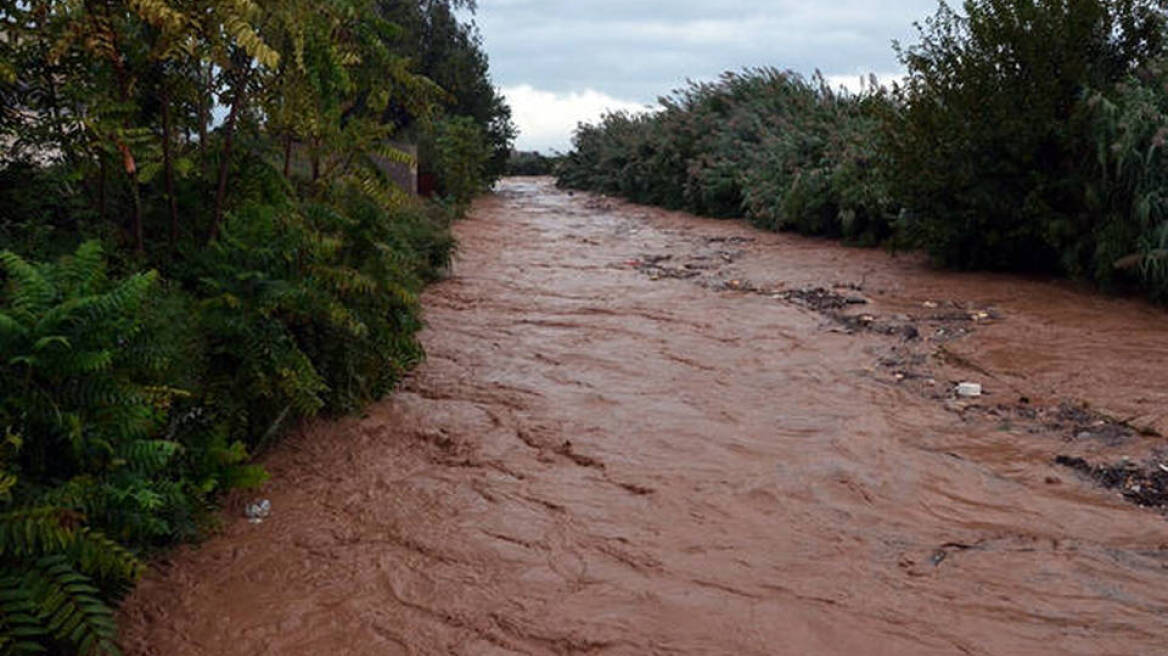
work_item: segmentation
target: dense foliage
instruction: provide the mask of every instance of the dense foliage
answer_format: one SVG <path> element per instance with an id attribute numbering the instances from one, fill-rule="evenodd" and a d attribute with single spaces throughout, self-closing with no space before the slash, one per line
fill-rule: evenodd
<path id="1" fill-rule="evenodd" d="M 558 176 L 562 185 L 622 195 L 633 200 L 715 216 L 744 216 L 765 227 L 840 237 L 858 243 L 888 242 L 925 248 L 941 265 L 1047 271 L 1108 284 L 1122 280 L 1140 281 L 1154 296 L 1168 297 L 1168 174 L 1162 152 L 1166 135 L 1165 4 L 1159 0 L 969 0 L 960 13 L 944 5 L 920 27 L 919 44 L 898 50 L 909 74 L 889 91 L 871 85 L 858 94 L 828 89 L 821 80 L 765 69 L 725 75 L 715 83 L 695 84 L 661 101 L 662 109 L 649 115 L 609 114 L 596 125 L 582 125 Z"/>
<path id="2" fill-rule="evenodd" d="M 1095 150 L 1091 177 L 1086 183 L 1084 194 L 1087 211 L 1098 217 L 1094 232 L 1097 239 L 1096 250 L 1087 252 L 1100 270 L 1095 275 L 1104 280 L 1114 269 L 1132 272 L 1145 282 L 1158 298 L 1168 301 L 1168 155 L 1164 152 L 1168 137 L 1168 61 L 1161 59 L 1131 74 L 1118 85 L 1114 94 L 1093 93 L 1087 100 L 1086 107 Z"/>
<path id="3" fill-rule="evenodd" d="M 419 73 L 409 26 L 389 21 L 396 3 L 355 0 L 202 1 L 108 0 L 78 3 L 0 1 L 0 326 L 0 653 L 116 653 L 112 605 L 131 587 L 150 551 L 197 535 L 209 525 L 217 497 L 229 488 L 259 484 L 265 475 L 249 458 L 306 417 L 352 411 L 385 394 L 420 357 L 418 291 L 446 268 L 454 245 L 448 225 L 473 194 L 487 187 L 500 108 L 489 119 L 456 113 L 458 93 Z M 409 197 L 392 182 L 388 168 L 415 163 L 391 143 L 412 136 L 433 143 L 426 152 L 442 175 L 447 195 L 433 204 Z M 489 87 L 483 59 L 463 76 Z M 426 11 L 450 13 L 466 3 L 423 2 Z"/>
<path id="4" fill-rule="evenodd" d="M 394 51 L 411 59 L 416 71 L 437 83 L 448 95 L 448 113 L 455 116 L 468 117 L 481 131 L 490 153 L 484 169 L 491 182 L 501 175 L 517 130 L 511 120 L 511 110 L 498 90 L 490 82 L 488 60 L 483 50 L 481 37 L 474 24 L 459 20 L 458 13 L 475 9 L 473 0 L 377 0 L 378 8 L 386 18 L 404 29 L 405 37 L 398 42 Z M 438 193 L 446 193 L 447 169 L 432 161 L 422 158 L 421 174 L 434 176 Z M 392 105 L 386 115 L 407 132 L 416 124 L 413 115 L 404 105 Z M 436 133 L 423 128 L 418 135 L 424 150 L 432 147 Z"/>
<path id="5" fill-rule="evenodd" d="M 1092 98 L 1116 97 L 1118 84 L 1137 71 L 1143 71 L 1163 50 L 1163 16 L 1154 0 L 983 0 L 967 4 L 962 16 L 944 7 L 925 24 L 919 44 L 901 51 L 909 73 L 888 126 L 888 152 L 896 172 L 892 179 L 897 196 L 905 199 L 911 213 L 906 217 L 920 244 L 944 264 L 962 267 L 1035 268 L 1108 281 L 1116 259 L 1133 252 L 1137 242 L 1126 226 L 1115 225 L 1093 205 L 1093 181 L 1099 177 L 1098 149 L 1110 149 L 1114 143 L 1093 126 Z"/>
<path id="6" fill-rule="evenodd" d="M 443 172 L 440 182 L 440 192 L 453 203 L 457 211 L 462 211 L 474 196 L 486 190 L 496 177 L 488 171 L 493 154 L 485 134 L 471 118 L 466 116 L 457 116 L 436 122 L 432 131 L 433 137 L 425 143 L 423 152 L 435 168 Z"/>
<path id="7" fill-rule="evenodd" d="M 546 176 L 554 174 L 561 157 L 557 155 L 546 156 L 536 151 L 512 151 L 507 161 L 505 174 L 511 176 Z"/>
<path id="8" fill-rule="evenodd" d="M 637 201 L 719 217 L 745 216 L 757 224 L 774 229 L 792 229 L 811 234 L 824 234 L 871 242 L 887 236 L 893 211 L 875 143 L 888 94 L 874 87 L 858 95 L 829 88 L 820 77 L 808 80 L 792 72 L 759 69 L 726 74 L 715 83 L 696 83 L 660 101 L 662 110 L 647 114 L 610 113 L 597 125 L 581 125 L 575 134 L 574 151 L 567 156 L 559 172 L 561 184 L 622 195 Z"/>

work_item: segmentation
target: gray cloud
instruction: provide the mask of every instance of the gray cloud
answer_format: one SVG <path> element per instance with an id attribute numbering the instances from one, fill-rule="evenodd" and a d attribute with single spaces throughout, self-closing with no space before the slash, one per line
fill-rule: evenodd
<path id="1" fill-rule="evenodd" d="M 759 66 L 771 66 L 810 74 L 818 69 L 835 78 L 874 73 L 890 76 L 902 70 L 890 45 L 894 39 L 912 43 L 916 35 L 911 23 L 932 14 L 938 0 L 899 0 L 878 3 L 853 0 L 818 2 L 732 0 L 712 3 L 687 0 L 597 0 L 572 2 L 564 0 L 480 0 L 477 18 L 491 62 L 494 82 L 505 89 L 526 85 L 536 90 L 564 96 L 592 91 L 628 103 L 647 103 L 692 79 L 711 79 L 724 71 Z"/>

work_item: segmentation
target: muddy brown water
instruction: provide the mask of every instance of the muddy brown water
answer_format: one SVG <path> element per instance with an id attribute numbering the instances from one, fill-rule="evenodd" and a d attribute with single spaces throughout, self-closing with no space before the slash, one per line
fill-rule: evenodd
<path id="1" fill-rule="evenodd" d="M 1051 463 L 1060 453 L 1095 460 L 1155 458 L 1168 428 L 1168 339 L 1164 313 L 1141 302 L 1103 297 L 1064 283 L 932 271 L 917 257 L 862 250 L 556 190 L 548 179 L 507 179 L 456 228 L 462 247 L 451 277 L 425 292 L 427 360 L 399 392 L 361 417 L 314 425 L 281 445 L 265 460 L 274 478 L 260 494 L 272 500 L 272 517 L 258 526 L 230 513 L 222 534 L 160 562 L 122 610 L 127 653 L 168 655 L 355 654 L 891 654 L 1151 654 L 1168 650 L 1168 520 Z M 821 287 L 853 301 L 837 312 L 860 318 L 848 324 L 788 292 Z M 1073 417 L 1059 424 L 1058 409 L 1083 405 L 1124 425 Z M 987 396 L 955 401 L 949 388 L 959 381 L 982 382 Z M 917 327 L 918 336 L 863 328 L 887 320 Z"/>

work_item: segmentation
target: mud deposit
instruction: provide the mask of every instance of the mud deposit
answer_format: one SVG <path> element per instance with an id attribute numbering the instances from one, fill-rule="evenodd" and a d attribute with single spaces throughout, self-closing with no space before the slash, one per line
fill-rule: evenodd
<path id="1" fill-rule="evenodd" d="M 1162 654 L 1168 644 L 1168 523 L 1155 497 L 1132 489 L 1164 484 L 1159 434 L 1168 432 L 1168 341 L 1163 312 L 1134 301 L 1103 298 L 1066 283 L 930 271 L 917 257 L 898 257 L 555 190 L 547 179 L 511 179 L 457 227 L 463 253 L 451 278 L 426 292 L 428 360 L 400 392 L 360 418 L 317 424 L 270 454 L 272 515 L 252 525 L 233 507 L 222 534 L 161 563 L 125 606 L 124 644 L 130 654 L 182 655 L 829 654 L 1116 654 Z M 959 381 L 981 382 L 985 396 L 959 400 L 952 390 Z"/>

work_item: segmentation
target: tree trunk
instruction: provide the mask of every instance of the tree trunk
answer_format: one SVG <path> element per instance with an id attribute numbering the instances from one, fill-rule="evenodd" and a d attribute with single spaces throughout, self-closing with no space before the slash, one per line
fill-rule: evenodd
<path id="1" fill-rule="evenodd" d="M 284 157 L 283 174 L 287 180 L 290 176 L 290 169 L 293 145 L 293 138 L 291 133 L 289 132 L 286 136 Z"/>
<path id="2" fill-rule="evenodd" d="M 318 137 L 313 137 L 313 147 L 311 151 L 311 179 L 314 184 L 320 177 L 320 159 L 319 155 L 320 147 L 320 142 Z"/>
<path id="3" fill-rule="evenodd" d="M 135 172 L 128 174 L 131 192 L 133 216 L 132 227 L 132 231 L 136 253 L 140 255 L 144 255 L 144 237 L 140 193 L 137 180 L 137 173 Z"/>
<path id="4" fill-rule="evenodd" d="M 112 135 L 122 157 L 122 166 L 130 187 L 132 201 L 132 208 L 130 232 L 134 242 L 136 252 L 140 255 L 144 253 L 144 240 L 141 203 L 137 179 L 137 166 L 129 147 L 122 140 L 120 135 Z M 115 55 L 110 58 L 116 74 L 120 98 L 123 103 L 129 103 L 130 77 L 120 56 Z M 111 35 L 111 42 L 114 53 L 119 53 L 120 49 L 116 40 Z M 123 123 L 123 128 L 127 129 L 131 126 L 128 117 Z M 106 12 L 108 19 L 108 6 Z"/>
<path id="5" fill-rule="evenodd" d="M 233 59 L 239 67 L 238 75 L 233 86 L 232 100 L 228 116 L 223 127 L 224 139 L 219 166 L 218 184 L 214 208 L 214 216 L 208 240 L 213 241 L 218 237 L 221 226 L 226 196 L 230 163 L 234 138 L 234 133 L 238 115 L 246 98 L 245 93 L 250 66 L 244 57 L 237 54 Z"/>
<path id="6" fill-rule="evenodd" d="M 98 153 L 99 173 L 98 192 L 99 222 L 104 226 L 107 216 L 107 210 L 106 187 L 107 183 L 106 164 L 104 155 L 99 149 Z"/>
<path id="7" fill-rule="evenodd" d="M 208 71 L 207 78 L 199 97 L 199 148 L 201 159 L 205 159 L 208 136 L 208 126 L 210 119 L 209 101 L 211 94 L 211 80 L 210 65 L 208 65 Z"/>
<path id="8" fill-rule="evenodd" d="M 161 94 L 163 130 L 163 149 L 164 169 L 166 192 L 169 203 L 170 217 L 170 243 L 173 249 L 178 239 L 179 222 L 177 202 L 174 184 L 174 175 L 172 153 L 172 132 L 170 98 L 169 88 L 165 81 L 162 84 Z"/>

